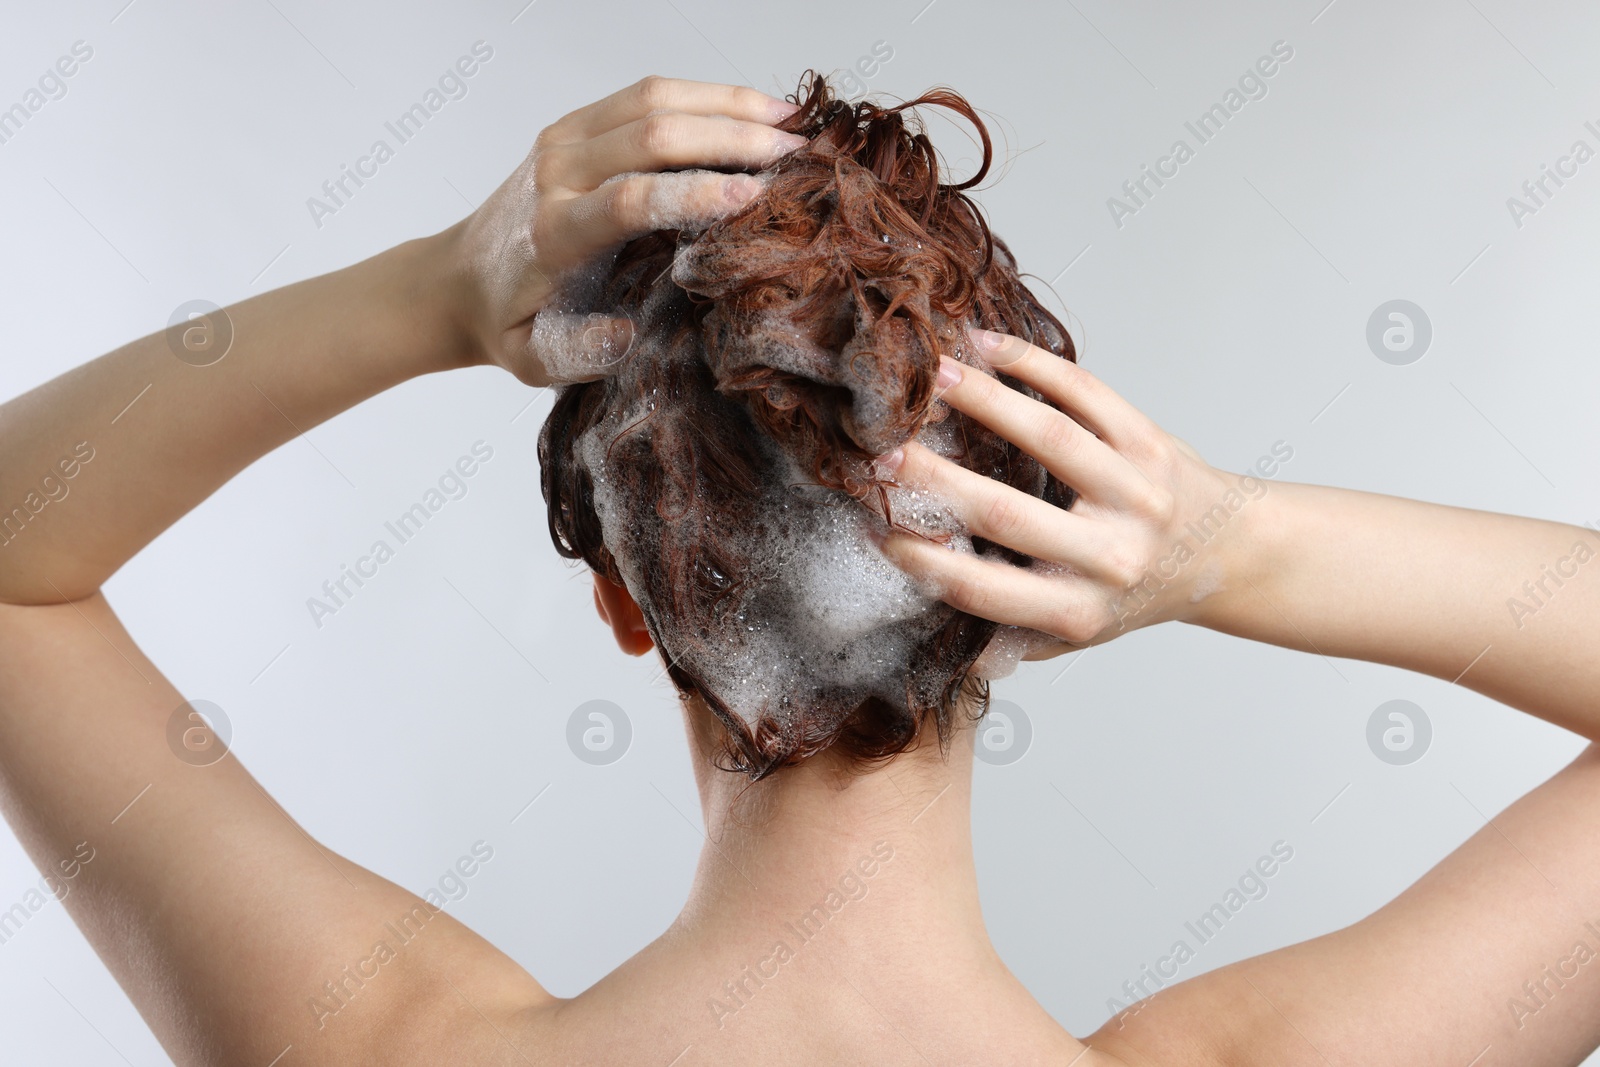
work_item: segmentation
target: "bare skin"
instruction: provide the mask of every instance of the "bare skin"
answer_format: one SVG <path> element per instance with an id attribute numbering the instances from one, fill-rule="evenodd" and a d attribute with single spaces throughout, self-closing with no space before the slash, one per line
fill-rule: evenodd
<path id="1" fill-rule="evenodd" d="M 163 334 L 140 339 L 0 407 L 0 503 L 22 502 L 80 441 L 95 453 L 77 466 L 70 502 L 28 510 L 0 549 L 0 808 L 40 869 L 53 872 L 86 841 L 96 854 L 75 876 L 65 906 L 178 1064 L 214 1064 L 318 1063 L 649 1064 L 1075 1064 L 1085 1067 L 1305 1063 L 1468 1064 L 1548 1064 L 1573 1063 L 1600 1038 L 1600 982 L 1586 970 L 1519 1030 L 1503 1005 L 1600 915 L 1600 758 L 1590 752 L 1500 816 L 1393 903 L 1352 927 L 1175 985 L 1081 1040 L 1064 1032 L 1005 969 L 985 934 L 977 899 L 969 816 L 972 733 L 959 732 L 947 757 L 928 745 L 868 773 L 850 772 L 827 754 L 754 786 L 708 766 L 714 727 L 702 706 L 685 706 L 708 840 L 685 910 L 667 932 L 590 990 L 563 999 L 455 919 L 311 840 L 231 755 L 200 769 L 173 758 L 166 727 L 183 698 L 126 634 L 98 589 L 127 559 L 238 471 L 294 435 L 412 376 L 492 362 L 534 385 L 581 375 L 565 343 L 544 348 L 530 326 L 562 272 L 625 237 L 663 224 L 650 182 L 670 179 L 701 219 L 729 210 L 751 192 L 720 174 L 655 172 L 698 165 L 755 168 L 793 146 L 770 129 L 784 107 L 749 89 L 650 79 L 554 123 L 516 174 L 478 212 L 451 230 L 228 308 L 237 339 L 224 360 L 200 369 L 175 359 Z M 1075 646 L 1109 639 L 1125 625 L 1172 620 L 1453 677 L 1491 643 L 1460 682 L 1594 738 L 1597 666 L 1582 655 L 1600 604 L 1591 581 L 1574 580 L 1526 629 L 1512 632 L 1501 601 L 1584 532 L 1572 527 L 1279 483 L 1131 617 L 1127 586 L 1234 477 L 1213 470 L 1087 374 L 1008 339 L 992 357 L 1078 417 L 1058 414 L 970 369 L 944 396 L 1042 458 L 1086 496 L 1069 514 L 993 497 L 941 460 L 908 447 L 898 477 L 940 483 L 966 503 L 974 529 L 1073 567 L 1075 577 L 960 571 L 974 562 L 893 537 L 884 549 L 964 608 L 1045 629 Z M 421 931 L 336 1013 L 319 1017 L 307 1004 L 409 915 Z M 600 581 L 596 604 L 625 652 L 646 654 L 650 640 L 627 593 Z M 151 388 L 128 417 L 109 422 L 147 383 Z"/>
<path id="2" fill-rule="evenodd" d="M 1593 653 L 1600 586 L 1581 566 L 1600 552 L 1600 535 L 1584 527 L 1289 482 L 1241 493 L 1242 476 L 1216 471 L 1084 369 L 1015 338 L 976 331 L 973 338 L 990 369 L 1032 386 L 1056 407 L 1030 399 L 988 375 L 945 359 L 941 398 L 1015 442 L 1083 495 L 1068 512 L 973 474 L 913 443 L 882 461 L 902 480 L 947 494 L 973 531 L 1057 566 L 1022 569 L 956 554 L 902 533 L 885 540 L 886 554 L 958 608 L 1055 637 L 1028 657 L 1042 658 L 1105 642 L 1141 626 L 1176 620 L 1291 648 L 1403 667 L 1459 683 L 1594 741 L 1600 738 L 1600 662 Z M 1591 744 L 1571 765 L 1502 813 L 1392 903 L 1343 930 L 1174 985 L 1111 1020 L 1087 1041 L 1134 1064 L 1184 1063 L 1192 1035 L 1203 1034 L 1219 1056 L 1221 1063 L 1574 1064 L 1600 1044 L 1600 980 L 1546 985 L 1550 995 L 1532 1000 L 1522 986 L 1583 942 L 1595 950 L 1600 917 L 1600 747 Z M 1189 532 L 1209 516 L 1218 532 L 1203 544 Z M 1509 1007 L 1518 996 L 1538 1010 L 1536 1020 Z M 1538 598 L 1537 617 L 1511 609 Z"/>

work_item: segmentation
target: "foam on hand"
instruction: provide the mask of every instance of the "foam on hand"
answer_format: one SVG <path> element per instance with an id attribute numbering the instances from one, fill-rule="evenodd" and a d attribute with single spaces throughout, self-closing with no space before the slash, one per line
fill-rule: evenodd
<path id="1" fill-rule="evenodd" d="M 622 172 L 607 178 L 601 186 L 641 177 L 649 183 L 644 205 L 645 227 L 649 230 L 696 230 L 743 203 L 758 192 L 763 181 L 761 175 L 729 174 L 703 169 L 657 172 Z M 708 195 L 708 189 L 721 195 Z"/>
<path id="2" fill-rule="evenodd" d="M 970 673 L 974 677 L 992 681 L 1008 677 L 1014 674 L 1020 662 L 1030 653 L 1038 649 L 1061 643 L 1059 639 L 1037 630 L 1018 626 L 1007 625 L 1000 628 L 973 666 Z"/>
<path id="3" fill-rule="evenodd" d="M 1011 625 L 1001 627 L 972 668 L 973 676 L 992 681 L 1010 676 L 1026 656 L 1041 649 L 1065 644 L 1060 637 L 1035 629 Z M 1032 573 L 1054 580 L 1069 581 L 1083 577 L 1079 571 L 1068 564 L 1057 561 L 1033 559 L 1026 568 Z"/>
<path id="4" fill-rule="evenodd" d="M 677 686 L 699 694 L 728 729 L 733 767 L 757 777 L 838 743 L 857 756 L 881 757 L 905 750 L 929 720 L 947 740 L 958 688 L 990 643 L 979 677 L 1008 674 L 1034 638 L 952 608 L 888 561 L 872 541 L 894 525 L 962 552 L 1015 561 L 1016 553 L 968 535 L 952 506 L 926 491 L 885 481 L 874 460 L 910 440 L 1014 489 L 1060 503 L 1071 496 L 1034 458 L 936 398 L 940 355 L 992 375 L 967 342 L 966 326 L 1000 329 L 1072 359 L 1066 328 L 1027 291 L 1009 251 L 963 192 L 986 174 L 993 152 L 976 111 L 945 89 L 920 101 L 949 109 L 978 126 L 985 156 L 975 177 L 952 185 L 909 106 L 882 108 L 839 101 L 816 75 L 800 109 L 782 125 L 807 142 L 757 175 L 763 191 L 729 212 L 699 171 L 651 175 L 643 215 L 657 230 L 625 244 L 610 261 L 585 274 L 552 315 L 626 314 L 637 338 L 623 360 L 566 345 L 557 319 L 534 325 L 564 368 L 611 373 L 560 391 L 539 439 L 552 534 L 559 551 L 628 586 Z"/>
<path id="5" fill-rule="evenodd" d="M 587 381 L 612 373 L 631 350 L 634 333 L 627 320 L 597 312 L 585 314 L 563 312 L 546 307 L 535 316 L 530 335 L 530 345 L 551 382 Z"/>

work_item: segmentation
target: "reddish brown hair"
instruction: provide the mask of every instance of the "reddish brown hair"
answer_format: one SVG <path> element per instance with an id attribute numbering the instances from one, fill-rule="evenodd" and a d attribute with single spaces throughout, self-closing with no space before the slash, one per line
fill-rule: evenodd
<path id="1" fill-rule="evenodd" d="M 906 651 L 903 694 L 864 694 L 819 683 L 748 720 L 735 712 L 695 663 L 714 653 L 769 576 L 753 572 L 743 536 L 764 526 L 762 493 L 794 469 L 829 496 L 888 506 L 873 458 L 950 419 L 962 465 L 1066 507 L 1074 494 L 1019 449 L 934 398 L 940 354 L 980 367 L 963 333 L 969 324 L 1016 335 L 1070 360 L 1076 358 L 1070 335 L 1023 285 L 1010 252 L 965 193 L 988 175 L 994 154 L 988 132 L 971 105 L 951 90 L 937 89 L 895 107 L 841 101 L 822 76 L 808 73 L 793 97 L 801 108 L 778 126 L 810 140 L 764 173 L 766 188 L 750 204 L 701 233 L 658 231 L 626 244 L 604 280 L 598 306 L 634 317 L 639 339 L 619 375 L 562 389 L 540 436 L 539 451 L 551 533 L 558 551 L 631 590 L 681 692 L 700 695 L 728 731 L 721 765 L 757 778 L 834 745 L 859 759 L 884 759 L 912 745 L 929 718 L 945 744 L 970 667 L 997 630 L 996 624 L 935 603 Z M 908 109 L 939 106 L 972 123 L 982 143 L 982 163 L 967 181 L 945 184 L 933 146 Z M 622 411 L 630 415 L 596 450 L 580 444 Z M 974 538 L 978 554 L 1023 563 L 1011 550 Z"/>

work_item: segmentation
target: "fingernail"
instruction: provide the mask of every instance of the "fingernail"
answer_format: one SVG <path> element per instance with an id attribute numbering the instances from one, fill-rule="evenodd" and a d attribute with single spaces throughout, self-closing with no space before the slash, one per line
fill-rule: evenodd
<path id="1" fill-rule="evenodd" d="M 633 322 L 626 318 L 618 318 L 612 320 L 609 326 L 609 333 L 613 351 L 616 359 L 621 359 L 627 356 L 630 352 L 636 337 L 636 332 Z"/>
<path id="2" fill-rule="evenodd" d="M 724 194 L 726 199 L 733 204 L 742 204 L 746 203 L 760 193 L 763 187 L 761 182 L 751 175 L 739 174 L 728 177 L 724 183 Z"/>
<path id="3" fill-rule="evenodd" d="M 945 356 L 941 356 L 936 381 L 938 387 L 942 392 L 959 383 L 962 379 L 963 370 L 961 364 Z"/>
<path id="4" fill-rule="evenodd" d="M 1010 358 L 996 358 L 1010 338 L 1005 334 L 982 329 L 973 328 L 968 331 L 969 335 L 985 362 L 994 367 L 1003 366 L 1013 362 L 1022 355 L 1020 349 L 1017 355 Z"/>
<path id="5" fill-rule="evenodd" d="M 904 449 L 898 447 L 876 458 L 874 465 L 875 472 L 881 480 L 891 477 L 902 466 L 904 459 Z"/>
<path id="6" fill-rule="evenodd" d="M 775 138 L 775 143 L 780 150 L 787 152 L 803 147 L 810 143 L 810 139 L 804 136 L 780 131 Z"/>
<path id="7" fill-rule="evenodd" d="M 883 532 L 869 526 L 865 531 L 865 535 L 877 548 L 882 549 L 886 540 L 886 536 Z"/>
<path id="8" fill-rule="evenodd" d="M 800 110 L 800 105 L 793 102 L 772 98 L 768 109 L 774 121 L 780 121 L 792 115 Z"/>
<path id="9" fill-rule="evenodd" d="M 1003 344 L 1004 335 L 984 329 L 972 328 L 968 332 L 973 341 L 981 350 L 988 351 L 996 350 Z"/>
<path id="10" fill-rule="evenodd" d="M 618 362 L 630 352 L 635 334 L 631 320 L 624 318 L 611 318 L 601 313 L 591 313 L 588 317 L 590 325 L 584 329 L 582 336 L 583 345 L 596 360 L 596 366 L 606 366 Z"/>

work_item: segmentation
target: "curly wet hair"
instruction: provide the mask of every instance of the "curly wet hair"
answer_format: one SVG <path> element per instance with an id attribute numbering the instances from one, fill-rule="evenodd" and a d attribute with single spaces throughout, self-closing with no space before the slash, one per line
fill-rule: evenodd
<path id="1" fill-rule="evenodd" d="M 873 460 L 939 424 L 961 465 L 1068 508 L 1075 494 L 1028 455 L 935 397 L 940 354 L 981 368 L 963 333 L 971 325 L 1012 334 L 1067 359 L 1076 359 L 1072 338 L 1022 281 L 1011 253 L 965 192 L 989 175 L 994 154 L 988 130 L 966 99 L 943 87 L 896 106 L 841 100 L 823 76 L 808 71 L 791 99 L 800 109 L 777 125 L 809 140 L 762 173 L 765 188 L 752 202 L 701 232 L 661 230 L 624 245 L 599 286 L 598 306 L 633 317 L 638 338 L 620 374 L 562 388 L 540 435 L 539 452 L 551 534 L 558 551 L 630 590 L 681 694 L 700 696 L 726 729 L 718 765 L 757 779 L 833 746 L 863 762 L 886 759 L 912 745 L 930 721 L 946 746 L 963 693 L 985 707 L 988 685 L 968 676 L 998 625 L 935 602 L 902 643 L 904 684 L 891 693 L 855 691 L 823 673 L 750 716 L 735 711 L 708 665 L 746 623 L 771 578 L 748 549 L 791 498 L 773 504 L 772 487 L 797 478 L 835 506 L 871 506 L 899 526 Z M 973 125 L 983 146 L 977 172 L 961 183 L 942 182 L 938 154 L 912 109 L 939 106 Z M 976 553 L 1021 564 L 1027 559 L 1002 546 L 973 538 Z"/>

